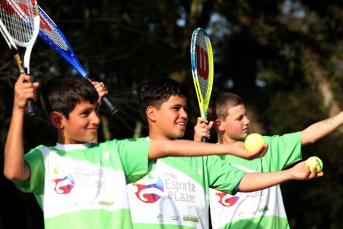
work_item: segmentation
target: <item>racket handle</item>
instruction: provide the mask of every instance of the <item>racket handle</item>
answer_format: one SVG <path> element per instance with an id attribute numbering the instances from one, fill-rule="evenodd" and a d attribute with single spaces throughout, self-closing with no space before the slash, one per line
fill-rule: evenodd
<path id="1" fill-rule="evenodd" d="M 206 142 L 208 142 L 208 138 L 204 137 L 202 137 L 202 142 L 208 143 Z"/>
<path id="2" fill-rule="evenodd" d="M 24 112 L 28 115 L 32 116 L 36 114 L 37 112 L 37 108 L 35 104 L 33 99 L 28 99 L 26 106 L 26 111 Z"/>
<path id="3" fill-rule="evenodd" d="M 202 137 L 201 143 L 202 142 L 203 142 L 207 143 L 209 140 L 207 137 Z M 205 123 L 203 121 L 200 123 Z"/>
<path id="4" fill-rule="evenodd" d="M 26 105 L 26 109 L 25 113 L 28 115 L 32 116 L 37 114 L 37 109 L 36 104 L 35 104 L 33 99 L 28 99 Z M 33 84 L 34 80 L 34 79 L 31 75 L 31 81 Z M 27 83 L 27 81 L 24 81 L 24 83 Z M 24 73 L 23 71 L 22 73 Z"/>
<path id="5" fill-rule="evenodd" d="M 102 103 L 104 103 L 106 105 L 110 112 L 112 114 L 116 113 L 119 109 L 117 105 L 111 100 L 109 96 L 105 95 L 107 96 L 102 97 Z"/>

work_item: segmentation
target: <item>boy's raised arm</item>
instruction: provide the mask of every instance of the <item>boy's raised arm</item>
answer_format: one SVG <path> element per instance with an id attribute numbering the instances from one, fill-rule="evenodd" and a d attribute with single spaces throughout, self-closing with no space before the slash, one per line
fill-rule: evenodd
<path id="1" fill-rule="evenodd" d="M 21 181 L 28 180 L 30 176 L 30 169 L 28 164 L 24 160 L 23 132 L 24 116 L 25 114 L 26 102 L 28 98 L 32 98 L 36 100 L 35 90 L 38 86 L 40 84 L 36 82 L 32 84 L 30 80 L 30 76 L 26 75 L 20 75 L 15 85 L 15 90 L 13 110 L 12 117 L 9 129 L 5 146 L 4 171 L 4 176 L 10 180 Z M 28 83 L 24 83 L 25 79 Z"/>
<path id="2" fill-rule="evenodd" d="M 249 173 L 245 174 L 241 180 L 239 187 L 240 192 L 248 192 L 260 190 L 274 186 L 282 183 L 289 180 L 308 180 L 313 178 L 320 177 L 324 175 L 322 171 L 319 173 L 316 172 L 315 166 L 312 173 L 310 172 L 309 167 L 305 165 L 306 161 L 300 163 L 289 169 L 277 172 L 263 173 Z"/>
<path id="3" fill-rule="evenodd" d="M 191 157 L 195 156 L 218 155 L 225 155 L 229 154 L 236 155 L 254 155 L 254 157 L 261 157 L 267 152 L 268 144 L 262 145 L 259 149 L 254 152 L 248 152 L 243 146 L 243 148 L 237 144 L 221 144 L 207 143 L 197 142 L 186 140 L 178 140 L 174 141 L 166 140 L 152 140 L 149 150 L 149 159 L 152 160 L 169 156 L 182 156 Z"/>
<path id="4" fill-rule="evenodd" d="M 343 112 L 340 112 L 340 113 L 330 118 L 313 124 L 302 131 L 301 132 L 301 141 L 302 145 L 305 145 L 313 143 L 324 137 L 333 131 L 341 125 L 343 124 Z"/>

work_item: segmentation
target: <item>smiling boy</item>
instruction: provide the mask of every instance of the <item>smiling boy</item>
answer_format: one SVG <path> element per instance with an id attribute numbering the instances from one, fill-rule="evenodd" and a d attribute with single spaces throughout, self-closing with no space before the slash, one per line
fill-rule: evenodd
<path id="1" fill-rule="evenodd" d="M 306 179 L 324 175 L 314 173 L 310 175 L 308 167 L 302 163 L 290 170 L 276 173 L 265 173 L 247 174 L 223 161 L 217 156 L 204 156 L 200 157 L 168 157 L 159 159 L 152 164 L 148 175 L 127 187 L 133 225 L 134 229 L 147 228 L 166 228 L 170 229 L 183 228 L 209 228 L 209 187 L 234 195 L 238 191 L 249 191 L 262 189 L 292 179 Z M 188 122 L 186 88 L 172 79 L 164 78 L 148 83 L 142 87 L 139 96 L 139 107 L 142 118 L 149 124 L 149 135 L 146 139 L 163 140 L 174 140 L 183 136 Z M 251 153 L 244 154 L 240 152 L 237 156 L 247 157 Z M 203 120 L 198 118 L 198 124 Z M 213 144 L 205 143 L 204 146 Z M 170 142 L 178 142 L 179 140 Z"/>
<path id="2" fill-rule="evenodd" d="M 48 81 L 42 91 L 42 105 L 50 122 L 57 132 L 57 141 L 55 146 L 47 146 L 41 145 L 24 154 L 23 128 L 26 102 L 29 98 L 36 99 L 35 89 L 39 86 L 37 82 L 31 83 L 29 75 L 21 75 L 16 82 L 12 117 L 7 137 L 4 154 L 4 174 L 6 178 L 13 181 L 20 191 L 33 193 L 44 213 L 44 227 L 49 229 L 62 228 L 81 228 L 85 229 L 104 228 L 132 228 L 131 218 L 126 186 L 129 183 L 134 182 L 145 176 L 148 172 L 149 161 L 168 156 L 199 156 L 213 154 L 226 154 L 232 152 L 247 153 L 247 151 L 234 145 L 221 145 L 198 143 L 191 141 L 172 141 L 137 139 L 111 140 L 97 144 L 97 132 L 100 121 L 98 110 L 100 103 L 100 97 L 106 95 L 106 90 L 99 84 L 93 85 L 82 77 L 70 76 L 63 76 L 55 77 Z M 177 123 L 178 127 L 183 128 L 183 123 Z M 266 152 L 266 148 L 261 147 L 260 151 Z"/>

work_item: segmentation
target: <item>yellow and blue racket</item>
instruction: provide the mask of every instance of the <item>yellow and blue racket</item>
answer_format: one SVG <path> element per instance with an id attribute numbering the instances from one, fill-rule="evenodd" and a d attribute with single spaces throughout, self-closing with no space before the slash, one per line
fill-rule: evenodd
<path id="1" fill-rule="evenodd" d="M 212 90 L 213 80 L 213 57 L 212 48 L 209 36 L 207 34 L 204 29 L 198 28 L 194 30 L 192 35 L 190 52 L 191 56 L 191 63 L 193 79 L 198 101 L 200 112 L 200 116 L 207 119 L 207 113 L 211 94 Z M 201 142 L 208 142 L 208 138 L 203 137 Z"/>

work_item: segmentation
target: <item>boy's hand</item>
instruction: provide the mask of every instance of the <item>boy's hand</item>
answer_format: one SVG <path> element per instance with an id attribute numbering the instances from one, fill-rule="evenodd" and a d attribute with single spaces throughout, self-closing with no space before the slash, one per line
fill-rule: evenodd
<path id="1" fill-rule="evenodd" d="M 206 137 L 206 138 L 210 139 L 210 131 L 213 125 L 213 121 L 208 122 L 208 120 L 204 119 L 206 118 L 198 117 L 196 126 L 194 128 L 194 141 L 196 141 L 201 142 L 202 138 L 202 137 Z"/>
<path id="2" fill-rule="evenodd" d="M 238 141 L 234 143 L 231 144 L 235 147 L 231 151 L 230 155 L 232 155 L 243 158 L 249 160 L 255 159 L 258 158 L 263 157 L 268 149 L 268 143 L 266 143 L 260 146 L 260 148 L 255 151 L 250 152 L 245 149 L 244 142 Z"/>
<path id="3" fill-rule="evenodd" d="M 311 173 L 308 166 L 306 165 L 306 161 L 304 161 L 299 163 L 293 167 L 289 169 L 291 179 L 296 180 L 307 180 L 323 176 L 324 175 L 323 171 L 317 173 L 317 170 L 315 166 L 314 169 L 312 169 L 313 172 Z"/>
<path id="4" fill-rule="evenodd" d="M 103 83 L 101 82 L 94 82 L 96 81 L 92 82 L 93 85 L 97 91 L 99 95 L 99 99 L 98 102 L 101 106 L 101 101 L 102 97 L 103 97 L 108 94 L 108 92 L 105 87 Z"/>
<path id="5" fill-rule="evenodd" d="M 15 85 L 14 105 L 14 108 L 25 110 L 26 106 L 26 103 L 28 99 L 33 99 L 35 102 L 37 98 L 36 91 L 37 87 L 38 89 L 39 83 L 37 82 L 31 83 L 31 80 L 29 75 L 21 74 L 18 79 Z"/>

